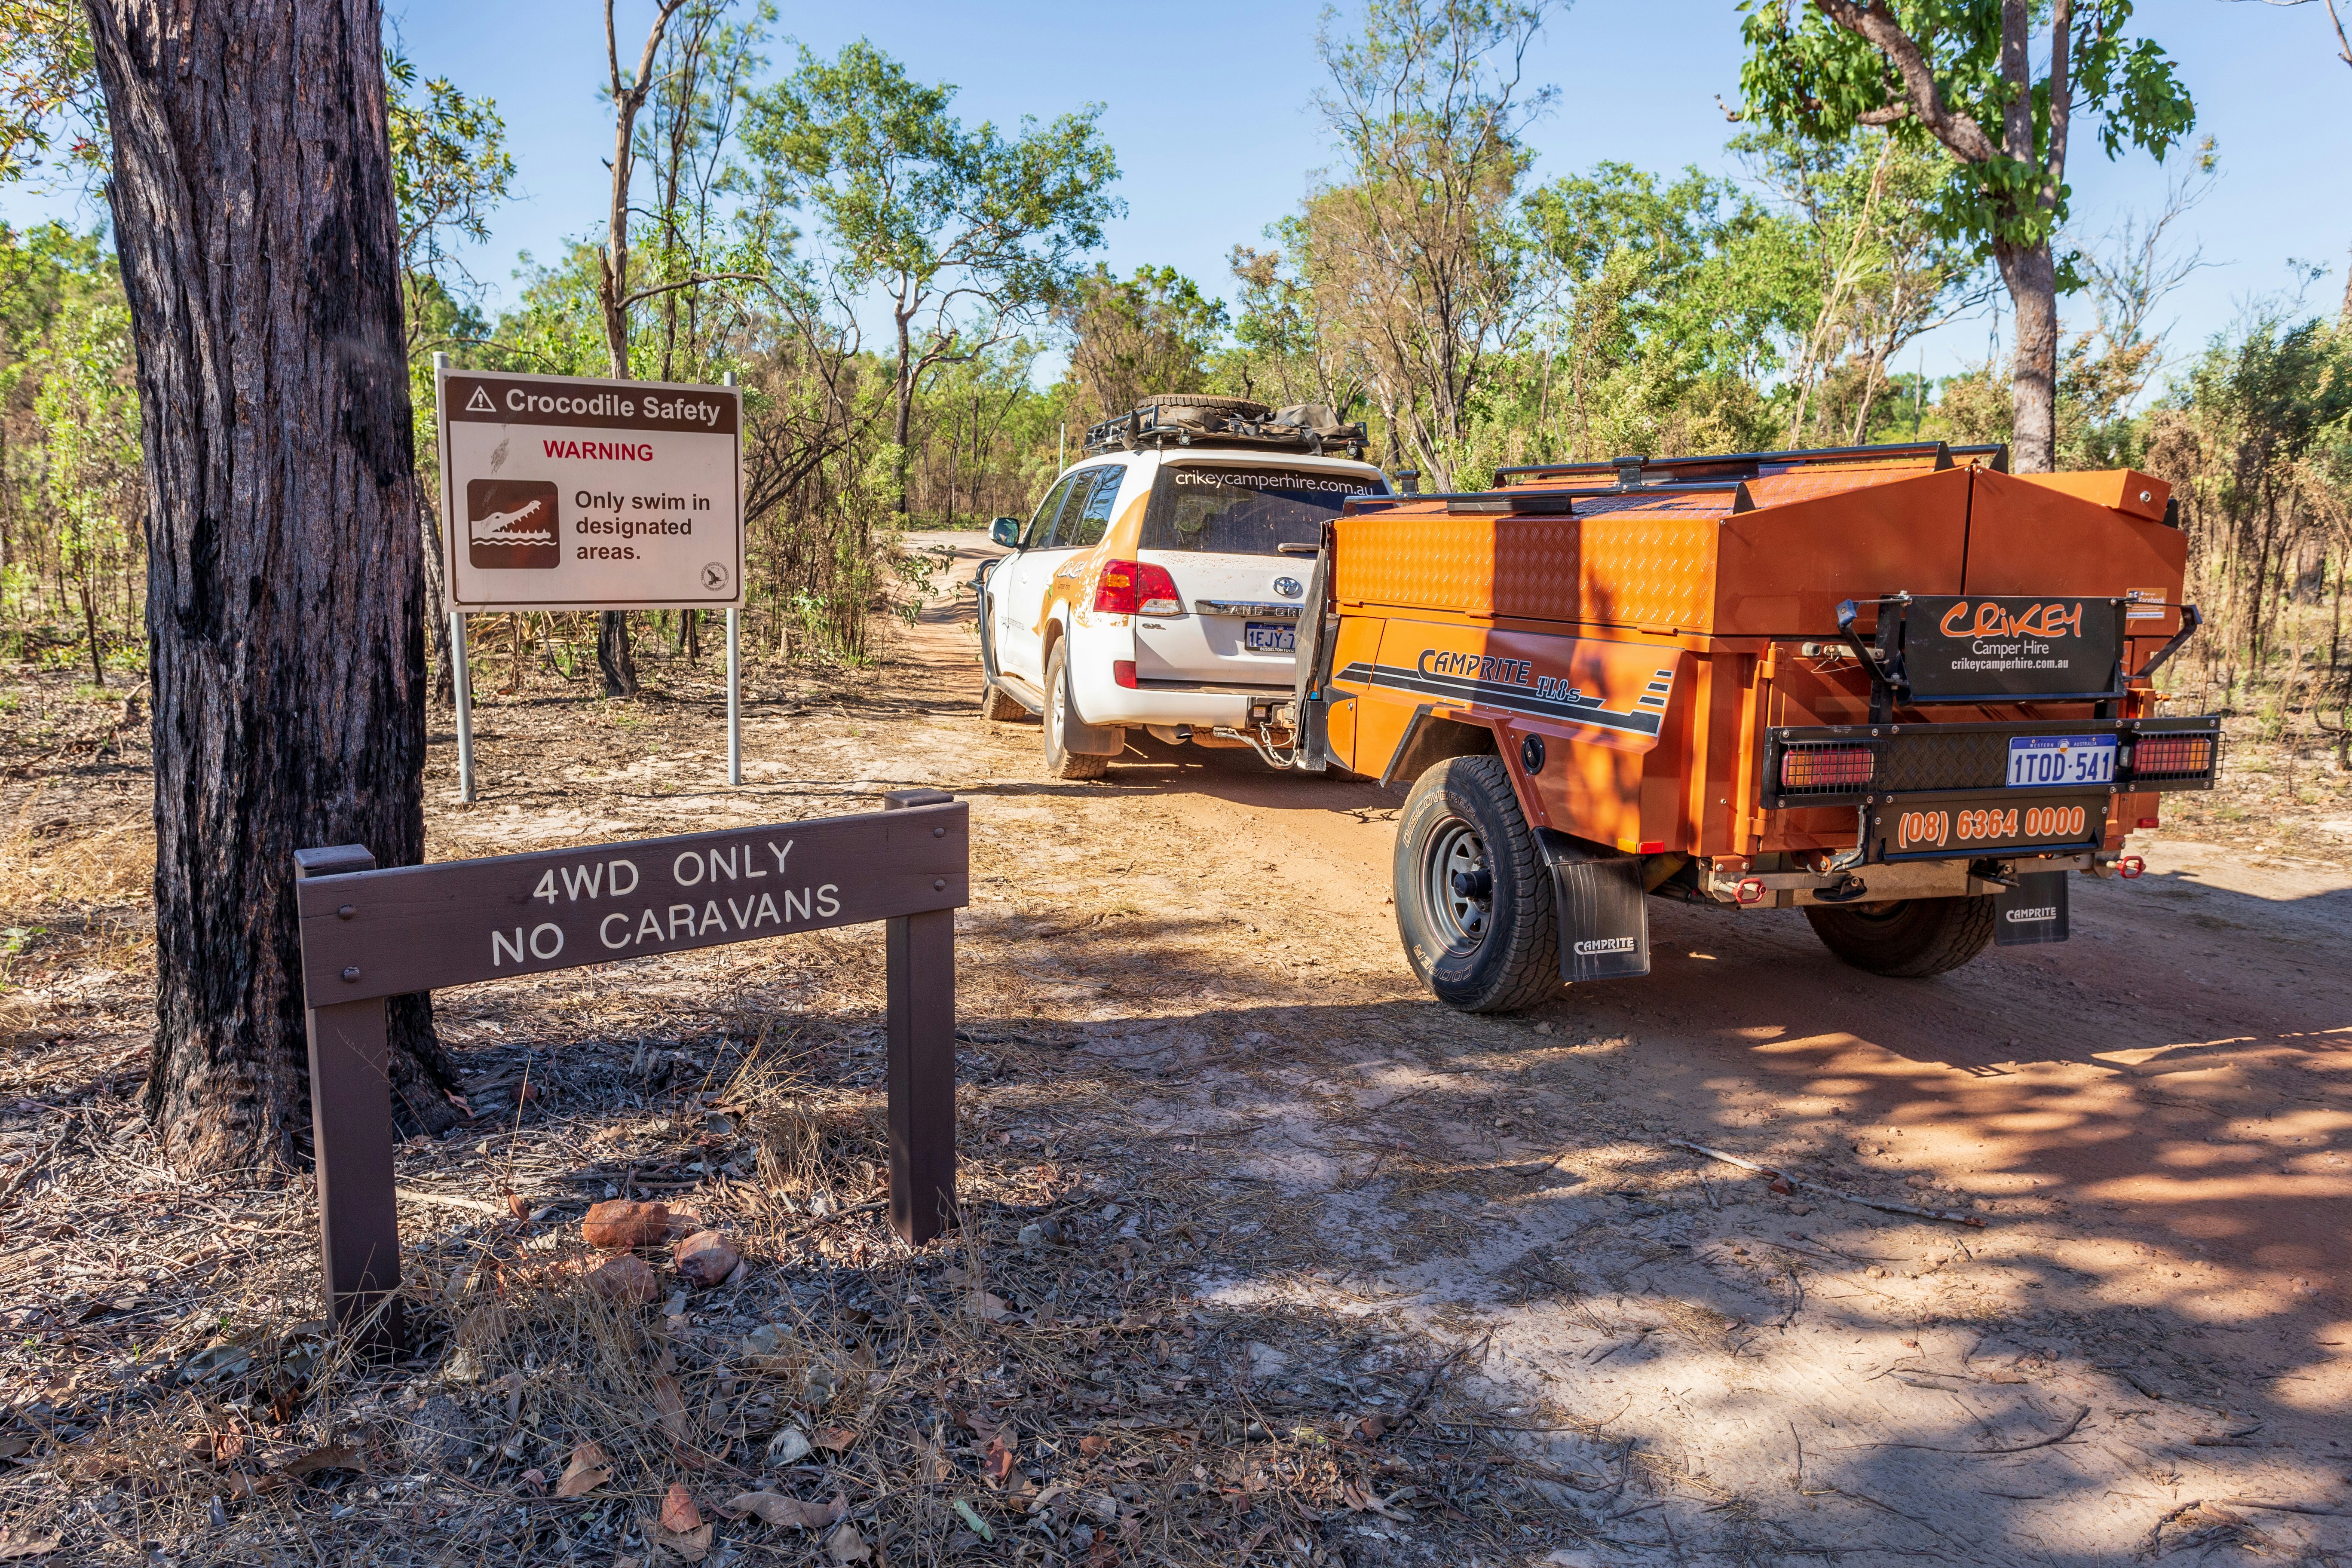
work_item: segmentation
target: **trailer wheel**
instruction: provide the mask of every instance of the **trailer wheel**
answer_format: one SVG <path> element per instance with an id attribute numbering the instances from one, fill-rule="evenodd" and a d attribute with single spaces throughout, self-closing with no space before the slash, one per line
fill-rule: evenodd
<path id="1" fill-rule="evenodd" d="M 1489 754 L 1448 758 L 1423 773 L 1409 795 L 1397 832 L 1392 869 L 1394 899 L 1402 942 L 1414 973 L 1440 1001 L 1463 1011 L 1485 1013 L 1517 1011 L 1544 1001 L 1559 989 L 1558 927 L 1551 873 L 1538 849 L 1501 760 Z"/>
<path id="2" fill-rule="evenodd" d="M 1066 726 L 1069 707 L 1066 638 L 1056 641 L 1045 668 L 1046 704 L 1044 718 L 1044 742 L 1048 773 L 1056 779 L 1076 780 L 1100 778 L 1108 772 L 1111 757 L 1071 752 L 1065 744 Z"/>
<path id="3" fill-rule="evenodd" d="M 1011 722 L 1022 721 L 1031 717 L 1028 710 L 1017 700 L 991 679 L 984 684 L 981 710 L 982 720 L 989 722 Z"/>
<path id="4" fill-rule="evenodd" d="M 1994 899 L 1988 895 L 1953 898 L 1880 901 L 1843 906 L 1805 905 L 1804 912 L 1815 932 L 1835 956 L 1853 966 L 1882 976 L 1910 978 L 1932 976 L 1965 965 L 1989 945 L 1995 933 Z"/>

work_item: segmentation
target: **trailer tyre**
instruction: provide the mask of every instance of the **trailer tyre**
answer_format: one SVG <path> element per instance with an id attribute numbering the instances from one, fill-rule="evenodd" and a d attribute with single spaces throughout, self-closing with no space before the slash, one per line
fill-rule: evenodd
<path id="1" fill-rule="evenodd" d="M 1804 912 L 1815 932 L 1832 953 L 1850 965 L 1887 977 L 1917 978 L 1942 973 L 1966 964 L 1990 944 L 1995 934 L 1994 898 L 1989 896 L 1883 901 L 1843 906 L 1805 905 Z"/>
<path id="2" fill-rule="evenodd" d="M 1066 745 L 1065 728 L 1070 704 L 1066 651 L 1066 638 L 1056 640 L 1045 668 L 1046 704 L 1044 718 L 1044 742 L 1047 771 L 1052 777 L 1066 780 L 1099 779 L 1108 772 L 1111 760 L 1109 756 L 1071 752 Z"/>
<path id="3" fill-rule="evenodd" d="M 1444 1004 L 1469 1013 L 1511 1012 L 1537 1005 L 1560 989 L 1557 914 L 1551 872 L 1539 852 L 1501 760 L 1489 754 L 1444 759 L 1422 774 L 1408 796 L 1397 834 L 1392 873 L 1398 923 L 1409 962 L 1423 983 Z"/>

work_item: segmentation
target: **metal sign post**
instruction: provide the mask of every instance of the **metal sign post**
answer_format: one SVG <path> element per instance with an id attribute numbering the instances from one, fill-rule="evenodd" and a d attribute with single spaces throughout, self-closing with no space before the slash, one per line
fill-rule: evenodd
<path id="1" fill-rule="evenodd" d="M 908 790 L 888 794 L 885 811 L 519 856 L 377 870 L 363 846 L 302 850 L 296 855 L 326 1300 L 334 1321 L 381 1345 L 402 1342 L 385 999 L 455 985 L 877 921 L 887 921 L 887 1091 L 891 1226 L 918 1246 L 954 1222 L 954 910 L 969 902 L 969 807 L 940 790 Z"/>
<path id="2" fill-rule="evenodd" d="M 731 607 L 726 611 L 726 654 L 728 693 L 728 781 L 730 786 L 740 786 L 742 782 L 740 687 L 739 624 L 740 611 Z"/>
<path id="3" fill-rule="evenodd" d="M 456 712 L 461 801 L 471 805 L 477 798 L 474 774 L 469 654 L 467 647 L 465 613 L 453 608 L 449 613 L 453 686 Z"/>

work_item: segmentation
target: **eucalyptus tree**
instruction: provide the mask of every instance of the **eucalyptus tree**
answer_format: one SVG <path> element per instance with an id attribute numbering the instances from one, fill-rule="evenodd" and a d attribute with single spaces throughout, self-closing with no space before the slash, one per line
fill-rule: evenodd
<path id="1" fill-rule="evenodd" d="M 797 70 L 755 100 L 745 137 L 776 198 L 814 211 L 847 290 L 877 295 L 889 311 L 895 375 L 892 431 L 896 512 L 906 514 L 911 416 L 919 390 L 938 366 L 969 362 L 1044 316 L 1069 293 L 1083 254 L 1101 244 L 1103 223 L 1125 209 L 1108 189 L 1118 175 L 1116 157 L 1099 131 L 1099 103 L 1065 113 L 1045 125 L 1026 116 L 1011 136 L 987 121 L 969 129 L 950 113 L 954 86 L 916 82 L 900 64 L 861 38 L 827 61 L 803 47 Z"/>
<path id="2" fill-rule="evenodd" d="M 423 855 L 424 632 L 412 416 L 404 350 L 401 257 L 378 6 L 371 0 L 257 9 L 215 1 L 90 0 L 89 32 L 110 134 L 108 191 L 134 341 L 144 460 L 156 825 L 154 1030 L 144 1105 L 168 1153 L 194 1168 L 289 1166 L 309 1111 L 293 855 L 302 847 L 362 843 L 385 865 L 415 864 Z M 389 1074 L 402 1120 L 435 1130 L 453 1122 L 454 1069 L 434 1039 L 426 998 L 395 1004 Z"/>
<path id="3" fill-rule="evenodd" d="M 1884 126 L 1900 143 L 1941 150 L 1951 161 L 1937 209 L 1945 233 L 1968 237 L 1996 264 L 2013 300 L 2013 464 L 2021 471 L 2047 471 L 2054 461 L 2059 339 L 2057 297 L 2084 284 L 2072 258 L 2053 246 L 2068 213 L 2067 165 L 2077 119 L 2088 118 L 2110 159 L 2135 146 L 2159 156 L 2194 126 L 2194 106 L 2170 59 L 2154 41 L 2128 36 L 2131 0 L 1761 0 L 1744 24 L 1748 54 L 1742 74 L 1748 111 L 1777 130 L 1822 140 L 1844 140 L 1859 126 Z M 2038 45 L 2045 65 L 2037 78 L 2032 60 Z"/>

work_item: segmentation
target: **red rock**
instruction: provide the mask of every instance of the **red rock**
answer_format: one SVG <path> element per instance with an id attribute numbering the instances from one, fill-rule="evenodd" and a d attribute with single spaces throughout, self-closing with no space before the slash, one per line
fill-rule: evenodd
<path id="1" fill-rule="evenodd" d="M 695 1286 L 708 1288 L 723 1282 L 741 1260 L 740 1251 L 730 1239 L 717 1230 L 701 1230 L 678 1242 L 673 1250 L 673 1262 L 678 1272 Z"/>
<path id="2" fill-rule="evenodd" d="M 610 1199 L 593 1205 L 582 1222 L 583 1238 L 591 1245 L 606 1251 L 620 1251 L 656 1245 L 668 1239 L 672 1216 L 666 1204 Z"/>
<path id="3" fill-rule="evenodd" d="M 652 1301 L 658 1293 L 658 1283 L 650 1267 L 632 1253 L 621 1253 L 602 1262 L 585 1276 L 589 1287 L 604 1299 L 625 1306 L 643 1306 Z"/>

